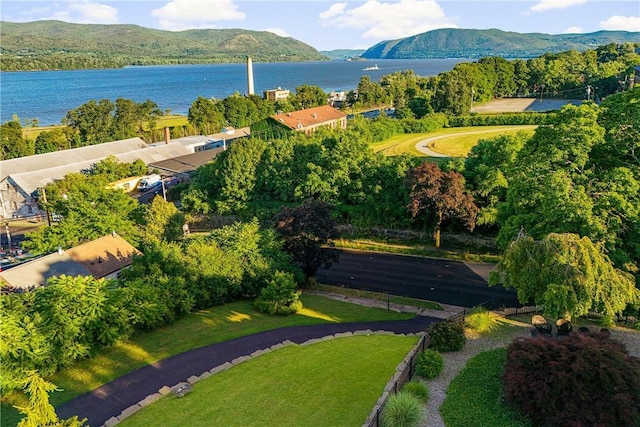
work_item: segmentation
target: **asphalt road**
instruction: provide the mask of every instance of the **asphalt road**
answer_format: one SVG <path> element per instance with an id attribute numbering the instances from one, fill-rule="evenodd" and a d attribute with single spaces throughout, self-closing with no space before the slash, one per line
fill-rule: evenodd
<path id="1" fill-rule="evenodd" d="M 462 262 L 442 259 L 355 251 L 342 251 L 339 263 L 335 263 L 328 269 L 321 268 L 317 274 L 317 281 L 321 283 L 384 293 L 388 292 L 393 295 L 406 296 L 466 307 L 472 307 L 491 300 L 503 300 L 507 306 L 519 306 L 515 291 L 506 290 L 501 286 L 489 287 L 486 281 Z"/>

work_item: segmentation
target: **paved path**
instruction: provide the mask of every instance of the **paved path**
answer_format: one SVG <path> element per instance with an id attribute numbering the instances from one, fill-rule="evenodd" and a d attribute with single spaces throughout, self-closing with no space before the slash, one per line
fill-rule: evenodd
<path id="1" fill-rule="evenodd" d="M 193 376 L 198 376 L 209 370 L 243 356 L 248 356 L 256 351 L 267 349 L 288 340 L 297 344 L 343 332 L 352 332 L 370 329 L 372 331 L 382 330 L 400 334 L 418 333 L 424 331 L 429 324 L 439 319 L 433 317 L 417 316 L 411 320 L 312 325 L 282 328 L 243 337 L 189 351 L 140 368 L 56 408 L 60 418 L 67 418 L 77 414 L 80 419 L 87 417 L 89 426 L 97 427 L 102 425 L 111 418 L 119 416 L 122 411 L 155 393 L 164 386 L 171 387 Z"/>
<path id="2" fill-rule="evenodd" d="M 512 307 L 519 306 L 516 293 L 512 290 L 506 290 L 501 286 L 489 287 L 485 278 L 488 274 L 488 268 L 478 264 L 465 264 L 464 262 L 444 259 L 373 252 L 342 250 L 339 263 L 335 263 L 328 269 L 318 270 L 317 279 L 319 283 L 341 286 L 416 298 L 465 307 L 472 307 L 493 300 L 499 300 Z"/>

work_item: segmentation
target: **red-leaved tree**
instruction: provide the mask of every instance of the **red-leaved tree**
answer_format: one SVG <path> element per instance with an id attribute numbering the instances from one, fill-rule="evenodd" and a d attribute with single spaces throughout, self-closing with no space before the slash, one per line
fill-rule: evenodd
<path id="1" fill-rule="evenodd" d="M 436 248 L 440 248 L 440 240 L 441 228 L 443 221 L 451 219 L 459 220 L 471 232 L 475 227 L 477 214 L 479 210 L 474 201 L 473 196 L 465 192 L 463 176 L 455 171 L 443 172 L 437 164 L 426 162 L 407 172 L 406 184 L 410 191 L 410 202 L 407 207 L 413 218 L 414 218 L 424 211 L 431 215 L 434 222 L 434 235 Z"/>

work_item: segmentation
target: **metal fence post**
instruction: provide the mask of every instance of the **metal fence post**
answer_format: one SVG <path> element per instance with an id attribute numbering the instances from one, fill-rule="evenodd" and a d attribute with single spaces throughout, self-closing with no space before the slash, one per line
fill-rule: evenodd
<path id="1" fill-rule="evenodd" d="M 414 353 L 411 358 L 409 362 L 409 381 L 412 379 L 413 375 L 413 363 L 415 355 Z"/>

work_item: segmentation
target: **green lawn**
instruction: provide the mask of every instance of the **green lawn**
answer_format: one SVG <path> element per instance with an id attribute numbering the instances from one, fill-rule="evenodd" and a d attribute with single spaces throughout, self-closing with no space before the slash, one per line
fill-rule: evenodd
<path id="1" fill-rule="evenodd" d="M 453 157 L 466 157 L 473 146 L 477 144 L 480 139 L 487 139 L 507 133 L 522 131 L 532 132 L 537 127 L 533 125 L 515 125 L 511 126 L 483 126 L 448 128 L 431 133 L 398 135 L 381 142 L 371 144 L 372 149 L 376 152 L 381 152 L 388 156 L 393 156 L 403 154 L 408 154 L 425 158 L 425 154 L 414 148 L 418 142 L 431 138 L 439 138 L 426 144 L 429 148 L 438 153 Z"/>
<path id="2" fill-rule="evenodd" d="M 149 333 L 137 336 L 103 351 L 94 358 L 81 361 L 49 378 L 62 391 L 51 394 L 51 402 L 57 406 L 135 369 L 179 353 L 195 348 L 267 330 L 289 326 L 315 324 L 330 322 L 348 322 L 382 320 L 407 319 L 414 316 L 408 313 L 397 313 L 381 309 L 374 309 L 313 295 L 302 295 L 304 307 L 298 314 L 286 317 L 270 316 L 259 312 L 254 309 L 251 301 L 240 301 L 220 306 L 216 306 L 187 316 L 175 324 Z M 10 405 L 2 404 L 0 425 L 5 426 L 15 425 L 21 416 Z M 13 395 L 12 403 L 24 404 L 23 395 Z"/>
<path id="3" fill-rule="evenodd" d="M 360 426 L 365 420 L 400 362 L 417 342 L 417 337 L 381 335 L 370 335 L 335 339 L 307 346 L 289 346 L 246 362 L 195 384 L 191 393 L 182 398 L 166 397 L 119 424 L 124 427 L 157 425 L 160 419 L 164 427 L 188 425 L 192 427 L 217 425 L 229 427 L 236 426 Z"/>
<path id="4" fill-rule="evenodd" d="M 503 390 L 501 378 L 506 357 L 506 348 L 494 349 L 479 354 L 468 361 L 465 367 L 454 379 L 449 386 L 445 400 L 440 409 L 446 427 L 528 427 L 532 425 L 525 416 L 507 407 L 502 401 Z"/>
<path id="5" fill-rule="evenodd" d="M 387 156 L 394 156 L 402 154 L 409 154 L 420 157 L 425 157 L 426 155 L 415 148 L 415 145 L 420 141 L 432 134 L 426 133 L 423 134 L 404 134 L 395 136 L 380 142 L 370 144 L 370 145 L 374 152 L 381 152 Z"/>
<path id="6" fill-rule="evenodd" d="M 450 248 L 443 248 L 437 249 L 432 245 L 425 245 L 424 242 L 399 241 L 388 241 L 378 238 L 369 237 L 357 238 L 341 238 L 334 241 L 336 247 L 346 249 L 350 249 L 366 251 L 374 251 L 401 254 L 440 258 L 444 258 L 467 261 L 480 262 L 496 263 L 500 260 L 498 255 L 484 251 L 484 253 L 478 250 L 476 253 L 469 252 L 469 246 L 461 250 Z"/>

